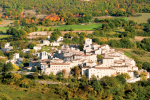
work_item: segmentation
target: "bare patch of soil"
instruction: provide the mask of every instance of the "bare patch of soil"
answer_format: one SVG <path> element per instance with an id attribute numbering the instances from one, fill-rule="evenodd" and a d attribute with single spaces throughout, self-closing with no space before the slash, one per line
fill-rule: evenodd
<path id="1" fill-rule="evenodd" d="M 0 24 L 0 27 L 2 27 L 13 24 L 14 21 L 12 20 L 3 20 L 3 24 Z"/>
<path id="2" fill-rule="evenodd" d="M 135 36 L 135 40 L 140 41 L 144 39 L 145 38 L 150 38 L 150 37 L 145 37 L 139 36 Z"/>

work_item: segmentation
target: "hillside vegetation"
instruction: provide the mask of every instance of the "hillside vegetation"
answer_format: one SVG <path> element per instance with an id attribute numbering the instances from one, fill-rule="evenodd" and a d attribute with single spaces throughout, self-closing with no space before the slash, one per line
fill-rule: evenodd
<path id="1" fill-rule="evenodd" d="M 142 12 L 146 13 L 150 12 L 150 6 L 149 8 L 150 1 L 148 0 L 109 0 L 90 0 L 89 2 L 82 0 L 44 0 L 40 1 L 42 0 L 1 0 L 0 2 L 0 6 L 2 6 L 4 8 L 5 14 L 7 17 L 18 16 L 22 17 L 21 13 L 23 10 L 24 9 L 34 9 L 37 13 L 48 14 L 53 14 L 55 13 L 61 16 L 62 17 L 66 18 L 70 16 L 77 16 L 80 14 L 89 14 L 93 16 L 111 15 L 121 16 L 125 16 L 130 15 L 136 12 L 137 13 Z"/>

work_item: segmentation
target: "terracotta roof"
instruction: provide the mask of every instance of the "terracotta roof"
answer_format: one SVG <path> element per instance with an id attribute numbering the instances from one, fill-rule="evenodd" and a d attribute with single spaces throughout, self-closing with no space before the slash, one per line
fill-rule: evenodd
<path id="1" fill-rule="evenodd" d="M 82 67 L 83 70 L 85 68 L 88 69 L 86 68 L 90 69 L 92 67 L 88 66 L 84 66 L 86 67 Z"/>
<path id="2" fill-rule="evenodd" d="M 115 59 L 113 58 L 102 58 L 105 59 Z"/>
<path id="3" fill-rule="evenodd" d="M 132 72 L 134 71 L 128 70 L 128 72 Z"/>
<path id="4" fill-rule="evenodd" d="M 124 65 L 122 66 L 110 66 L 113 67 L 128 67 L 128 65 Z"/>
<path id="5" fill-rule="evenodd" d="M 97 69 L 111 69 L 116 70 L 116 69 L 108 67 L 94 67 Z"/>
<path id="6" fill-rule="evenodd" d="M 50 63 L 50 65 L 70 65 L 70 63 Z"/>

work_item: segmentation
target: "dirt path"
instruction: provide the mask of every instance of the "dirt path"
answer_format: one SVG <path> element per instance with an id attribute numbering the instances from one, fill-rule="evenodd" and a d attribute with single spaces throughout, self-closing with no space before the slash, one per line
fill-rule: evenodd
<path id="1" fill-rule="evenodd" d="M 47 31 L 49 32 L 45 31 L 39 31 L 30 33 L 29 32 L 29 36 L 42 36 L 49 35 L 54 31 Z M 92 31 L 73 31 L 71 32 L 75 32 L 73 33 L 77 32 L 81 33 L 82 32 L 87 32 L 88 34 L 92 34 L 94 32 Z M 60 31 L 62 34 L 63 35 L 66 33 L 68 33 L 72 31 Z"/>
<path id="2" fill-rule="evenodd" d="M 41 84 L 58 84 L 69 85 L 69 83 L 56 82 L 51 81 L 47 81 L 35 80 L 37 82 Z"/>
<path id="3" fill-rule="evenodd" d="M 145 37 L 139 36 L 135 36 L 135 40 L 140 41 L 144 39 L 145 38 L 150 38 L 150 37 Z"/>

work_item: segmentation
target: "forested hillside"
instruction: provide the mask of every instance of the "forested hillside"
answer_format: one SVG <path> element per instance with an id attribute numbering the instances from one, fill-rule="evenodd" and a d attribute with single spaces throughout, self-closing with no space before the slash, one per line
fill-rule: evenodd
<path id="1" fill-rule="evenodd" d="M 150 0 L 91 0 L 87 1 L 81 0 L 0 0 L 0 6 L 4 7 L 3 11 L 6 12 L 6 16 L 21 16 L 21 13 L 23 9 L 32 9 L 36 10 L 37 13 L 47 14 L 57 14 L 62 17 L 66 18 L 71 16 L 75 16 L 77 17 L 80 15 L 84 15 L 88 14 L 92 16 L 112 15 L 121 16 L 127 16 L 131 15 L 135 13 L 142 12 L 150 12 Z"/>

